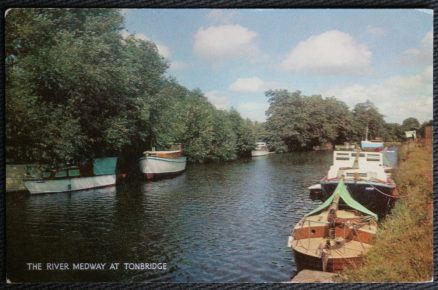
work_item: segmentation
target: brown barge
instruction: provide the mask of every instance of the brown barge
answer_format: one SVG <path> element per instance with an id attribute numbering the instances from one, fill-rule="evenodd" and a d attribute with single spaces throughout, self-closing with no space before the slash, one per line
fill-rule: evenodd
<path id="1" fill-rule="evenodd" d="M 342 179 L 334 192 L 323 204 L 302 218 L 294 228 L 289 239 L 289 246 L 293 249 L 297 270 L 300 271 L 306 269 L 331 272 L 338 272 L 347 267 L 354 267 L 360 264 L 363 256 L 372 246 L 373 238 L 376 233 L 377 227 L 377 215 L 367 209 L 351 197 Z"/>

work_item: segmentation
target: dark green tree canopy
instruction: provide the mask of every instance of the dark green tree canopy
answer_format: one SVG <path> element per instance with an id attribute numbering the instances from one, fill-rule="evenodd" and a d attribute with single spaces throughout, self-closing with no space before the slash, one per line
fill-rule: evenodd
<path id="1" fill-rule="evenodd" d="M 207 100 L 200 90 L 190 91 L 164 75 L 169 64 L 158 53 L 157 47 L 153 42 L 140 40 L 132 36 L 122 37 L 123 18 L 117 9 L 11 9 L 6 18 L 6 130 L 8 159 L 18 162 L 34 162 L 55 163 L 109 155 L 126 155 L 136 158 L 145 150 L 154 147 L 164 148 L 171 143 L 183 143 L 190 160 L 197 161 L 210 160 L 229 160 L 246 153 L 255 141 L 249 123 L 244 121 L 236 111 L 224 112 L 215 109 Z"/>
<path id="2" fill-rule="evenodd" d="M 403 121 L 401 126 L 403 131 L 417 130 L 420 128 L 420 124 L 418 120 L 415 118 L 412 117 L 408 118 Z"/>
<path id="3" fill-rule="evenodd" d="M 280 139 L 287 146 L 289 150 L 300 150 L 312 148 L 314 146 L 329 142 L 334 143 L 338 143 L 346 141 L 348 137 L 346 133 L 350 130 L 351 122 L 351 114 L 345 104 L 333 97 L 329 98 L 324 98 L 319 95 L 307 96 L 302 95 L 300 91 L 293 92 L 291 93 L 285 90 L 271 91 L 266 92 L 270 106 L 266 113 L 267 115 L 267 121 L 266 128 L 277 138 L 271 137 L 272 141 L 281 148 Z"/>

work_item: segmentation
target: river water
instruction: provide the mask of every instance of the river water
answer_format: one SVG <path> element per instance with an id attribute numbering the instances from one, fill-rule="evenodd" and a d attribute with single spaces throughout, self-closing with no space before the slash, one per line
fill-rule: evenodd
<path id="1" fill-rule="evenodd" d="M 189 164 L 186 172 L 177 177 L 153 182 L 137 181 L 108 188 L 69 193 L 62 193 L 31 196 L 27 193 L 7 193 L 6 198 L 6 216 L 7 278 L 12 281 L 69 281 L 180 282 L 284 282 L 289 280 L 296 270 L 291 250 L 286 246 L 290 230 L 301 217 L 321 203 L 310 199 L 307 187 L 316 182 L 326 173 L 331 163 L 331 152 L 306 152 L 302 153 L 278 154 L 226 163 L 204 164 Z M 166 263 L 166 269 L 146 270 L 128 269 L 132 266 L 124 263 L 158 263 Z M 77 263 L 106 263 L 105 270 L 73 270 L 72 266 Z M 47 270 L 47 263 L 66 263 L 67 270 Z M 120 263 L 117 269 L 108 270 L 111 263 Z M 36 270 L 37 262 L 42 264 L 41 270 Z M 34 263 L 31 271 L 26 263 Z"/>

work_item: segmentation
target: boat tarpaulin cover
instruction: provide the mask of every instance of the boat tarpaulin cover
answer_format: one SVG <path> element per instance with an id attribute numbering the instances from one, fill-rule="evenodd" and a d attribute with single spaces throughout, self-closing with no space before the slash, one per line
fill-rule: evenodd
<path id="1" fill-rule="evenodd" d="M 343 179 L 341 179 L 338 184 L 333 194 L 322 204 L 320 206 L 304 216 L 309 216 L 316 213 L 321 211 L 328 207 L 332 202 L 335 196 L 339 195 L 342 200 L 349 206 L 354 209 L 371 216 L 377 220 L 378 220 L 378 215 L 369 210 L 358 202 L 352 198 L 347 188 L 344 183 Z"/>
<path id="2" fill-rule="evenodd" d="M 93 174 L 96 175 L 104 175 L 115 174 L 116 169 L 117 157 L 107 157 L 105 158 L 99 158 L 93 159 Z"/>

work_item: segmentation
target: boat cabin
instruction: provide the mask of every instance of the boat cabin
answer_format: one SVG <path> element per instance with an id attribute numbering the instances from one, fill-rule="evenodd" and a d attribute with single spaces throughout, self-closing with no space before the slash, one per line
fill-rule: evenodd
<path id="1" fill-rule="evenodd" d="M 180 144 L 172 144 L 169 149 L 170 150 L 160 150 L 158 151 L 154 149 L 156 148 L 152 148 L 152 150 L 145 151 L 143 152 L 144 156 L 149 157 L 168 158 L 174 159 L 175 158 L 181 157 L 183 154 L 182 145 Z"/>
<path id="2" fill-rule="evenodd" d="M 256 142 L 256 146 L 255 150 L 268 150 L 267 145 L 265 142 Z"/>
<path id="3" fill-rule="evenodd" d="M 358 151 L 354 152 L 342 151 L 334 151 L 333 156 L 333 164 L 330 168 L 327 177 L 328 179 L 344 177 L 347 179 L 363 179 L 368 180 L 375 179 L 386 180 L 387 178 L 383 162 L 383 155 L 379 152 L 372 152 Z"/>
<path id="4" fill-rule="evenodd" d="M 88 161 L 80 162 L 76 165 L 65 165 L 58 168 L 50 169 L 43 171 L 41 177 L 44 179 L 61 179 L 81 177 L 86 177 L 102 175 L 107 175 L 114 174 L 116 169 L 117 157 L 107 157 L 105 158 L 96 158 L 91 162 Z"/>
<path id="5" fill-rule="evenodd" d="M 80 171 L 78 167 L 70 167 L 72 168 L 67 168 L 47 170 L 42 173 L 43 180 L 44 179 L 54 179 L 63 178 L 80 177 L 81 175 Z"/>

